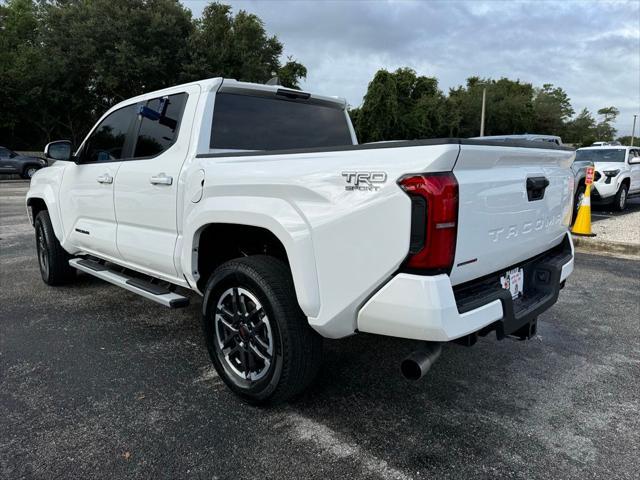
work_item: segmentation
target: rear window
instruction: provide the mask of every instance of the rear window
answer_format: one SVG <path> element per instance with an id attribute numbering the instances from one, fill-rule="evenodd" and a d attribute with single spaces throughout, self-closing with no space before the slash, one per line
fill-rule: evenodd
<path id="1" fill-rule="evenodd" d="M 352 145 L 352 138 L 343 108 L 312 103 L 307 101 L 294 101 L 283 99 L 223 93 L 217 93 L 215 102 L 210 145 L 211 149 L 262 150 L 274 150 Z"/>
<path id="2" fill-rule="evenodd" d="M 171 95 L 166 97 L 153 99 L 148 101 L 145 106 L 149 109 L 158 113 L 158 118 L 140 117 L 142 118 L 134 153 L 134 158 L 142 158 L 155 156 L 163 152 L 173 145 L 176 139 L 179 126 L 181 120 L 188 95 L 184 93 Z"/>
<path id="3" fill-rule="evenodd" d="M 626 149 L 612 149 L 598 148 L 600 149 L 586 150 L 578 150 L 576 153 L 576 161 L 608 162 L 625 162 Z"/>

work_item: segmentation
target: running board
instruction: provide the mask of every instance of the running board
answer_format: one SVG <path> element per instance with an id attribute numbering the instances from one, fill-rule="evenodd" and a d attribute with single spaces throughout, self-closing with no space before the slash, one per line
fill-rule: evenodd
<path id="1" fill-rule="evenodd" d="M 74 268 L 132 292 L 170 308 L 177 308 L 186 307 L 189 303 L 189 298 L 174 292 L 160 285 L 136 278 L 128 276 L 123 273 L 109 269 L 105 264 L 90 259 L 74 258 L 69 260 L 69 264 Z"/>

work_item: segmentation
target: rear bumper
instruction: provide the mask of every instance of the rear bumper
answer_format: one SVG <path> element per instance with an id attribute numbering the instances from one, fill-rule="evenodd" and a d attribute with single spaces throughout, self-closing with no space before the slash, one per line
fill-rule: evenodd
<path id="1" fill-rule="evenodd" d="M 495 330 L 499 339 L 518 331 L 535 320 L 537 316 L 552 306 L 556 301 L 566 278 L 572 273 L 574 264 L 572 239 L 567 235 L 563 243 L 544 253 L 519 264 L 504 269 L 519 267 L 524 269 L 525 282 L 524 296 L 514 301 L 508 292 L 500 287 L 499 278 L 503 271 L 454 287 L 447 275 L 424 276 L 401 273 L 394 277 L 385 285 L 363 306 L 358 315 L 358 331 L 404 338 L 440 342 L 452 341 L 466 336 Z"/>

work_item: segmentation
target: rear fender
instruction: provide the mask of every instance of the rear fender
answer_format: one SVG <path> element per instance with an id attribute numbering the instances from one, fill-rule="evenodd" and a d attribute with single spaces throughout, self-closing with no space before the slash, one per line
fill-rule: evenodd
<path id="1" fill-rule="evenodd" d="M 180 263 L 183 268 L 183 273 L 191 285 L 196 285 L 199 278 L 197 271 L 197 248 L 200 234 L 207 225 L 214 223 L 236 224 L 263 228 L 271 232 L 284 246 L 290 266 L 299 305 L 307 316 L 314 317 L 320 312 L 320 299 L 313 244 L 309 226 L 299 211 L 287 201 L 277 198 L 241 196 L 243 197 L 215 197 L 204 199 L 186 214 L 185 218 Z"/>

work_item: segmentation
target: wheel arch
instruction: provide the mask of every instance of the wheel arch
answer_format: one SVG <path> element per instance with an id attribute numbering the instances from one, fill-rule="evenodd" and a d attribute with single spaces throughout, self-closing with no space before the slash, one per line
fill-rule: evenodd
<path id="1" fill-rule="evenodd" d="M 31 188 L 27 196 L 26 201 L 27 210 L 30 217 L 31 224 L 34 225 L 35 219 L 38 213 L 43 210 L 48 210 L 54 233 L 60 243 L 63 244 L 64 236 L 64 232 L 56 198 L 54 193 L 49 185 L 39 186 L 34 186 L 32 181 Z"/>
<path id="2" fill-rule="evenodd" d="M 310 317 L 318 316 L 320 308 L 320 299 L 317 273 L 310 229 L 298 211 L 290 204 L 284 200 L 272 198 L 258 198 L 253 201 L 244 197 L 241 205 L 232 203 L 230 198 L 213 198 L 202 203 L 185 217 L 184 246 L 180 255 L 180 259 L 184 274 L 189 283 L 202 293 L 208 276 L 218 265 L 228 260 L 254 254 L 272 254 L 287 264 L 291 272 L 299 305 L 305 314 Z M 262 248 L 266 246 L 266 253 Z"/>
<path id="3" fill-rule="evenodd" d="M 195 273 L 199 277 L 197 281 L 198 289 L 203 292 L 208 279 L 216 268 L 227 261 L 238 258 L 261 254 L 277 258 L 285 263 L 290 268 L 287 252 L 282 242 L 270 231 L 264 228 L 251 225 L 224 223 L 210 223 L 201 227 L 197 236 L 197 243 L 194 248 L 194 253 L 198 254 L 193 264 Z"/>
<path id="4" fill-rule="evenodd" d="M 34 226 L 35 224 L 35 219 L 40 212 L 44 210 L 48 210 L 47 204 L 44 199 L 37 197 L 27 198 L 27 206 L 30 210 L 30 214 L 29 216 L 31 225 Z"/>
<path id="5" fill-rule="evenodd" d="M 628 192 L 630 188 L 630 183 L 631 181 L 630 176 L 626 176 L 621 180 L 620 185 L 626 185 L 627 187 Z"/>

